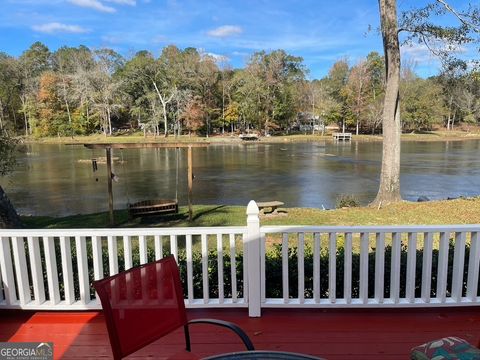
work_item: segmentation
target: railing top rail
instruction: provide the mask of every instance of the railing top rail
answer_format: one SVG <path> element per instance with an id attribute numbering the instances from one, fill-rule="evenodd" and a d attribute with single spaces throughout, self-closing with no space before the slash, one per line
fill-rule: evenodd
<path id="1" fill-rule="evenodd" d="M 456 224 L 452 225 L 423 225 L 379 226 L 300 226 L 296 225 L 288 226 L 261 226 L 260 230 L 263 233 L 276 233 L 280 232 L 285 233 L 306 232 L 327 233 L 362 233 L 367 232 L 372 233 L 419 232 L 473 232 L 480 231 L 480 224 L 468 224 L 464 225 L 460 224 Z"/>
<path id="2" fill-rule="evenodd" d="M 0 237 L 24 237 L 28 236 L 41 237 L 51 236 L 55 237 L 64 236 L 136 236 L 161 235 L 190 235 L 215 234 L 219 233 L 224 234 L 243 234 L 246 230 L 246 226 L 227 226 L 223 227 L 189 227 L 167 228 L 90 228 L 68 229 L 0 229 Z"/>
<path id="3" fill-rule="evenodd" d="M 217 234 L 215 233 L 229 234 L 233 233 L 240 234 L 245 233 L 247 227 L 243 226 L 221 226 L 217 227 L 189 227 L 167 228 L 100 228 L 58 229 L 0 229 L 0 236 L 18 236 L 22 237 L 31 236 L 52 236 L 56 237 L 61 236 L 126 236 L 159 235 L 188 235 Z M 369 226 L 314 226 L 310 225 L 270 226 L 261 226 L 261 233 L 276 233 L 280 232 L 287 233 L 303 232 L 338 233 L 359 233 L 368 232 L 373 233 L 416 232 L 473 232 L 480 231 L 480 224 L 454 224 L 450 225 L 433 225 Z"/>

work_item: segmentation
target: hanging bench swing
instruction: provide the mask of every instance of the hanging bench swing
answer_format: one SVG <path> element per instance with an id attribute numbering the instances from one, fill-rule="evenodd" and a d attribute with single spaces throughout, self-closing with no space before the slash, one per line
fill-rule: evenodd
<path id="1" fill-rule="evenodd" d="M 175 199 L 161 199 L 145 200 L 137 202 L 131 204 L 129 199 L 128 192 L 128 183 L 126 183 L 127 195 L 126 193 L 127 201 L 127 207 L 129 218 L 141 217 L 146 216 L 153 216 L 167 214 L 178 213 L 178 183 L 179 161 L 179 150 L 180 149 L 176 148 L 176 170 L 175 195 Z M 123 148 L 122 151 L 122 163 L 124 163 L 123 160 Z M 127 179 L 126 175 L 124 179 Z"/>
<path id="2" fill-rule="evenodd" d="M 146 200 L 138 202 L 132 204 L 128 204 L 128 212 L 130 217 L 152 216 L 162 214 L 178 213 L 178 201 L 174 199 L 173 200 L 163 199 L 159 199 L 155 200 Z"/>

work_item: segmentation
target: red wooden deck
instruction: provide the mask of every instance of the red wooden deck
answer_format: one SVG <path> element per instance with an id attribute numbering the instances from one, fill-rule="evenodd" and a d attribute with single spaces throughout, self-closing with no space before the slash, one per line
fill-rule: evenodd
<path id="1" fill-rule="evenodd" d="M 244 309 L 189 310 L 190 317 L 213 317 L 232 321 L 238 324 L 248 333 L 257 349 L 268 349 L 307 353 L 331 360 L 364 359 L 390 360 L 395 359 L 408 359 L 410 347 L 444 336 L 459 336 L 476 345 L 480 340 L 480 307 L 467 308 L 372 310 L 308 310 L 264 309 L 261 318 L 249 318 Z M 55 358 L 70 359 L 78 359 L 111 358 L 111 352 L 103 316 L 100 312 L 47 312 L 7 311 L 0 311 L 0 341 L 10 341 L 15 342 L 30 341 L 53 342 Z M 221 328 L 202 325 L 195 325 L 191 332 L 194 353 L 201 356 L 241 350 L 238 339 Z M 177 331 L 129 357 L 133 359 L 155 358 L 162 359 L 180 353 L 183 347 L 183 331 Z"/>

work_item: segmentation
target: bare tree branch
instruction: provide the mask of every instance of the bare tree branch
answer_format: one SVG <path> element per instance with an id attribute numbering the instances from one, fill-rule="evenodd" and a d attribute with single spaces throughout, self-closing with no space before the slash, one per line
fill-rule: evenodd
<path id="1" fill-rule="evenodd" d="M 446 10 L 447 10 L 455 16 L 456 16 L 461 23 L 469 27 L 475 32 L 480 33 L 480 28 L 473 23 L 469 21 L 463 16 L 460 14 L 444 0 L 436 0 L 436 1 L 444 6 Z"/>
<path id="2" fill-rule="evenodd" d="M 427 38 L 423 32 L 419 32 L 419 33 L 422 38 L 423 42 L 430 52 L 434 55 L 439 57 L 441 56 L 440 52 L 438 52 L 430 46 L 429 42 Z"/>

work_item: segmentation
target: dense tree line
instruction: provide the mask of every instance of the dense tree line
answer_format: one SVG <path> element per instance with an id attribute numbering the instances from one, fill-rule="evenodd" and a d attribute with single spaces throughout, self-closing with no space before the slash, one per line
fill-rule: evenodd
<path id="1" fill-rule="evenodd" d="M 334 63 L 327 76 L 319 80 L 307 81 L 308 72 L 302 58 L 289 55 L 284 50 L 254 52 L 243 69 L 232 69 L 224 59 L 218 59 L 192 48 L 180 49 L 172 45 L 164 48 L 158 57 L 147 51 L 140 51 L 128 60 L 111 49 L 92 50 L 84 46 L 75 48 L 63 47 L 52 53 L 43 43 L 37 42 L 16 58 L 0 52 L 0 130 L 11 135 L 56 136 L 86 135 L 99 132 L 109 135 L 116 130 L 141 129 L 147 134 L 200 134 L 208 136 L 214 133 L 254 130 L 266 134 L 274 132 L 287 132 L 317 123 L 336 124 L 348 131 L 368 134 L 382 132 L 382 112 L 385 89 L 385 66 L 383 57 L 373 52 L 353 65 L 343 58 Z M 460 122 L 476 124 L 480 121 L 480 76 L 460 63 L 448 63 L 438 76 L 426 79 L 418 77 L 412 69 L 407 67 L 403 69 L 400 83 L 402 126 L 403 131 L 429 130 L 441 126 L 450 129 Z"/>
<path id="2" fill-rule="evenodd" d="M 402 68 L 400 83 L 401 113 L 401 125 L 403 131 L 421 131 L 439 128 L 453 129 L 454 125 L 461 122 L 474 125 L 480 122 L 480 73 L 468 70 L 465 64 L 454 64 L 448 63 L 439 75 L 425 79 L 418 76 L 408 64 Z M 384 91 L 384 59 L 377 52 L 372 52 L 364 59 L 350 67 L 346 60 L 339 60 L 332 66 L 327 77 L 312 82 L 312 96 L 317 96 L 315 108 L 315 113 L 325 117 L 328 123 L 336 123 L 358 134 L 380 133 L 382 129 L 382 115 Z"/>

